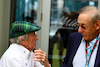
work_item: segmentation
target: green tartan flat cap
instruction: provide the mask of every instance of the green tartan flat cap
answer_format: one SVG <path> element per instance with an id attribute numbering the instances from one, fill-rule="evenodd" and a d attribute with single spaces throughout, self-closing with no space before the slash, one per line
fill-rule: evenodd
<path id="1" fill-rule="evenodd" d="M 41 29 L 42 28 L 32 23 L 25 21 L 15 21 L 15 22 L 11 24 L 10 33 L 11 38 L 13 38 L 26 34 L 33 32 L 35 32 Z"/>

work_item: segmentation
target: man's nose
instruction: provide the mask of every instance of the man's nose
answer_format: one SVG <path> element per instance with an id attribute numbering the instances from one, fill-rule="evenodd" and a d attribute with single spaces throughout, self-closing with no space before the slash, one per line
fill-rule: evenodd
<path id="1" fill-rule="evenodd" d="M 83 27 L 82 29 L 81 26 L 79 26 L 78 31 L 80 33 L 84 32 L 83 31 Z"/>

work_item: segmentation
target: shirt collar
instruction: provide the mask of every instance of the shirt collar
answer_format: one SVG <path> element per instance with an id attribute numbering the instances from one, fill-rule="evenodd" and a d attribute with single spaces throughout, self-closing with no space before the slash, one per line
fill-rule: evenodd
<path id="1" fill-rule="evenodd" d="M 95 39 L 90 42 L 91 43 L 93 43 L 97 40 Z M 99 32 L 98 39 L 100 42 L 100 34 Z M 84 36 L 82 39 L 83 42 L 87 42 L 84 40 Z"/>
<path id="2" fill-rule="evenodd" d="M 31 53 L 31 51 L 30 51 L 21 45 L 13 43 L 13 45 L 16 45 L 18 50 L 23 54 L 23 57 L 24 55 L 26 59 L 29 59 L 29 57 Z"/>

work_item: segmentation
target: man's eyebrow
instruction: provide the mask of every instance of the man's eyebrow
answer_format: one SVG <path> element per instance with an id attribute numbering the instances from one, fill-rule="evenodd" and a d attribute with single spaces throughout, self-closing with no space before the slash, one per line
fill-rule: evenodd
<path id="1" fill-rule="evenodd" d="M 81 24 L 77 23 L 80 25 L 87 25 L 82 23 L 83 24 Z"/>

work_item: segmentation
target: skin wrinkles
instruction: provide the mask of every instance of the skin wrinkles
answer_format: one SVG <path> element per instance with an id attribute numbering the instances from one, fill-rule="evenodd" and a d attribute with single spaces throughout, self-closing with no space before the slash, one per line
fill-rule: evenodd
<path id="1" fill-rule="evenodd" d="M 39 38 L 38 37 L 35 33 L 35 32 L 30 33 L 28 34 L 29 36 L 28 40 L 24 41 L 23 41 L 22 37 L 21 40 L 23 44 L 22 45 L 26 48 L 31 51 L 32 50 L 34 50 L 36 46 L 36 42 Z"/>
<path id="2" fill-rule="evenodd" d="M 95 39 L 95 38 L 98 34 L 98 29 L 97 31 L 96 26 L 97 28 L 96 23 L 88 24 L 91 23 L 91 17 L 93 12 L 89 14 L 83 14 L 83 13 L 79 15 L 78 20 L 79 25 L 85 25 L 90 24 L 85 28 L 87 29 L 81 29 L 83 28 L 79 27 L 78 32 L 81 33 L 84 38 L 84 40 L 86 40 L 90 42 L 91 41 L 94 39 Z"/>
<path id="3" fill-rule="evenodd" d="M 31 50 L 34 50 L 33 56 L 34 55 L 33 58 L 36 58 L 36 59 L 34 59 L 34 61 L 38 61 L 42 63 L 44 65 L 44 67 L 50 67 L 48 59 L 47 59 L 46 53 L 42 51 L 40 48 L 36 50 L 34 50 L 36 46 L 36 41 L 39 39 L 38 36 L 35 34 L 35 32 L 33 32 L 28 34 L 29 35 L 28 40 L 24 40 L 21 38 L 21 44 L 22 44 L 22 46 L 24 46 L 26 48 L 31 51 Z M 39 58 L 37 59 L 37 58 Z"/>

